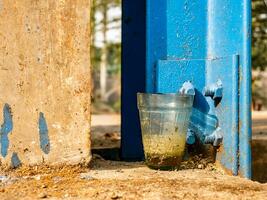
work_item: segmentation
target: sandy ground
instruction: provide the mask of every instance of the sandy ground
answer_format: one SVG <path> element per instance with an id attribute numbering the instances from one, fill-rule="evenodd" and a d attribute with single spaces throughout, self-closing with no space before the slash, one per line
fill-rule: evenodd
<path id="1" fill-rule="evenodd" d="M 253 137 L 255 138 L 267 136 L 267 111 L 262 111 L 260 112 L 252 112 L 252 127 Z"/>
<path id="2" fill-rule="evenodd" d="M 225 174 L 209 163 L 201 164 L 205 167 L 199 167 L 199 164 L 190 166 L 191 170 L 184 166 L 184 170 L 176 171 L 158 171 L 149 169 L 142 162 L 136 163 L 131 163 L 110 161 L 106 161 L 96 154 L 90 166 L 67 166 L 47 167 L 49 166 L 22 167 L 18 169 L 10 169 L 0 168 L 0 200 L 11 199 L 102 199 L 180 199 L 258 199 L 262 200 L 267 199 L 267 184 L 262 184 L 237 177 L 229 176 Z M 108 117 L 104 120 L 99 116 L 93 117 L 93 143 L 94 148 L 109 147 L 118 147 L 120 139 L 119 128 L 118 124 L 120 120 L 119 116 Z M 267 115 L 257 114 L 253 113 L 254 123 L 253 131 L 261 138 L 266 133 Z M 107 122 L 108 126 L 103 126 Z"/>
<path id="3" fill-rule="evenodd" d="M 91 123 L 92 127 L 91 129 L 93 134 L 92 135 L 92 148 L 98 149 L 99 148 L 119 148 L 120 146 L 120 119 L 121 121 L 120 115 L 116 114 L 111 114 L 113 115 L 92 115 Z"/>
<path id="4" fill-rule="evenodd" d="M 225 175 L 219 171 L 208 169 L 198 170 L 194 169 L 177 171 L 157 171 L 149 169 L 141 163 L 130 163 L 110 161 L 105 161 L 99 158 L 94 158 L 91 169 L 79 166 L 69 166 L 53 168 L 47 167 L 22 168 L 15 170 L 8 170 L 2 169 L 1 174 L 7 175 L 6 179 L 2 178 L 2 183 L 0 183 L 0 200 L 11 199 L 154 199 L 211 199 L 260 199 L 262 200 L 267 199 L 267 184 L 262 184 L 236 177 Z"/>
<path id="5" fill-rule="evenodd" d="M 266 183 L 267 181 L 267 113 L 266 111 L 262 112 L 263 111 L 259 112 L 253 112 L 252 115 L 253 121 L 252 126 L 253 137 L 252 144 L 252 170 L 253 180 L 255 180 Z"/>

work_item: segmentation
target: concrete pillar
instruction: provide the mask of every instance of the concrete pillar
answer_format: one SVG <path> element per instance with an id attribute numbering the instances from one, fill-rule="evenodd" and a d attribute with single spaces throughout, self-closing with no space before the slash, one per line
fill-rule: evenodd
<path id="1" fill-rule="evenodd" d="M 49 164 L 67 164 L 88 163 L 90 159 L 90 86 L 91 82 L 90 71 L 90 0 L 46 0 L 42 1 L 36 0 L 0 0 L 0 122 L 1 126 L 0 133 L 0 163 L 16 167 L 21 164 L 29 165 L 42 163 Z"/>

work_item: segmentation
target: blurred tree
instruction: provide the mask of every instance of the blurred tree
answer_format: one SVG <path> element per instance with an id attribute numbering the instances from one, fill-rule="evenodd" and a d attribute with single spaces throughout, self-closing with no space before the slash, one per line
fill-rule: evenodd
<path id="1" fill-rule="evenodd" d="M 267 8 L 263 0 L 253 0 L 252 3 L 252 55 L 252 65 L 254 69 L 257 69 L 264 70 L 267 65 Z"/>
<path id="2" fill-rule="evenodd" d="M 94 91 L 93 102 L 100 97 L 101 101 L 109 103 L 109 96 L 115 92 L 120 93 L 120 84 L 121 50 L 121 42 L 117 43 L 113 41 L 108 41 L 108 37 L 109 31 L 114 30 L 120 31 L 121 27 L 120 23 L 121 19 L 121 16 L 115 15 L 115 17 L 113 13 L 114 9 L 121 8 L 121 0 L 92 0 L 91 17 L 91 59 L 94 83 Z M 100 44 L 99 38 L 95 38 L 102 35 Z M 110 83 L 110 79 L 112 79 L 112 85 L 115 84 L 111 87 Z"/>
<path id="3" fill-rule="evenodd" d="M 115 73 L 120 71 L 120 44 L 109 44 L 107 40 L 107 34 L 108 30 L 113 29 L 119 29 L 120 27 L 112 25 L 114 22 L 122 20 L 120 17 L 111 19 L 108 16 L 108 11 L 112 8 L 121 6 L 121 0 L 92 0 L 91 19 L 92 44 L 91 49 L 91 54 L 93 69 L 93 73 L 97 73 L 96 77 L 100 79 L 100 93 L 101 99 L 105 101 L 107 99 L 109 92 L 106 87 L 107 85 L 107 76 Z M 263 0 L 252 0 L 252 65 L 253 69 L 264 70 L 267 65 L 267 8 Z M 102 47 L 95 47 L 95 37 L 97 30 L 101 32 L 103 36 Z M 253 87 L 252 85 L 254 99 L 262 98 L 262 95 L 258 95 L 257 92 L 261 92 L 259 88 L 255 86 L 255 81 L 252 81 Z M 96 13 L 100 13 L 102 17 L 101 21 L 96 21 Z"/>
<path id="4" fill-rule="evenodd" d="M 252 66 L 253 70 L 261 71 L 265 71 L 267 64 L 267 5 L 266 5 L 264 0 L 252 0 Z M 264 81 L 260 75 L 262 73 L 256 73 L 256 75 L 253 75 L 252 80 L 252 109 L 255 110 L 261 110 L 263 105 L 267 106 L 266 105 L 266 99 L 264 90 L 262 87 L 262 81 Z"/>
<path id="5" fill-rule="evenodd" d="M 105 95 L 106 91 L 107 81 L 107 53 L 108 55 L 107 48 L 107 32 L 108 18 L 107 14 L 108 10 L 108 0 L 102 0 L 101 12 L 103 17 L 102 22 L 102 27 L 103 41 L 103 45 L 101 53 L 100 72 L 100 93 L 101 99 L 102 101 L 106 101 Z"/>
<path id="6" fill-rule="evenodd" d="M 262 93 L 261 81 L 262 81 L 260 76 L 252 76 L 252 109 L 256 111 L 261 111 L 262 107 L 263 106 L 266 99 L 263 92 Z"/>

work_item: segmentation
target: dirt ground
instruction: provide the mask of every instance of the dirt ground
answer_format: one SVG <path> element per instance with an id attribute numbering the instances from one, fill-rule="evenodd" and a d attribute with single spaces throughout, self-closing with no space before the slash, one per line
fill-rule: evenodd
<path id="1" fill-rule="evenodd" d="M 254 111 L 256 112 L 252 112 L 252 117 L 253 121 L 252 128 L 253 136 L 255 137 L 259 137 L 267 135 L 267 111 Z"/>
<path id="2" fill-rule="evenodd" d="M 182 163 L 182 170 L 176 171 L 162 171 L 152 170 L 146 167 L 143 162 L 132 163 L 109 161 L 104 160 L 99 155 L 94 155 L 91 166 L 64 166 L 50 167 L 46 166 L 24 167 L 13 169 L 0 168 L 0 200 L 12 199 L 154 199 L 218 199 L 258 199 L 262 200 L 267 199 L 267 184 L 262 184 L 237 177 L 226 175 L 207 160 L 198 158 Z M 109 147 L 118 147 L 120 138 L 119 130 L 117 124 L 120 118 L 113 118 L 115 121 L 104 120 L 109 122 L 108 126 L 104 127 L 100 125 L 103 121 L 100 119 L 93 118 L 93 129 L 94 133 L 93 138 L 93 144 L 94 148 Z M 257 125 L 259 133 L 264 131 L 265 122 L 260 117 L 261 121 Z M 98 124 L 98 120 L 102 121 Z"/>
<path id="3" fill-rule="evenodd" d="M 253 112 L 252 115 L 253 121 L 252 130 L 253 134 L 252 145 L 252 179 L 255 180 L 265 183 L 267 183 L 267 113 L 266 111 L 262 111 L 260 112 Z"/>
<path id="4" fill-rule="evenodd" d="M 219 171 L 212 169 L 193 169 L 177 171 L 158 171 L 149 169 L 142 163 L 130 163 L 110 161 L 106 161 L 96 156 L 90 169 L 86 167 L 78 166 L 65 166 L 52 168 L 47 166 L 28 168 L 22 167 L 16 170 L 1 169 L 0 196 L 0 200 L 13 199 L 154 199 L 208 199 L 212 198 L 217 199 L 267 199 L 267 184 L 262 184 L 244 179 L 223 174 Z"/>
<path id="5" fill-rule="evenodd" d="M 93 134 L 91 135 L 92 139 L 91 138 L 92 144 L 92 148 L 98 149 L 101 148 L 119 148 L 120 146 L 120 119 L 121 121 L 120 115 L 116 114 L 111 114 L 113 115 L 92 115 L 92 117 L 91 122 L 92 126 L 91 130 Z"/>

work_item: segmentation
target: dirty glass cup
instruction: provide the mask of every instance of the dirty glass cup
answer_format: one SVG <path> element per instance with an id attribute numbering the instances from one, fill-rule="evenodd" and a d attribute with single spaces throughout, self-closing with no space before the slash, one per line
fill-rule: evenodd
<path id="1" fill-rule="evenodd" d="M 193 95 L 171 94 L 158 94 L 138 93 L 137 95 L 140 120 L 142 132 L 142 138 L 144 149 L 146 163 L 149 168 L 167 170 L 178 169 L 183 157 L 185 148 L 187 131 L 191 114 L 194 96 Z"/>

